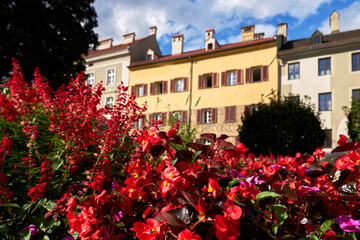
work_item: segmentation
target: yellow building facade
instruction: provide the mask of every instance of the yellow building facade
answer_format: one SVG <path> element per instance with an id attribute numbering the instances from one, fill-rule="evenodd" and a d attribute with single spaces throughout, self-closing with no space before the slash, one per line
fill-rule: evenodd
<path id="1" fill-rule="evenodd" d="M 205 30 L 205 45 L 203 49 L 184 53 L 182 48 L 184 39 L 183 35 L 172 36 L 172 54 L 167 56 L 154 56 L 146 61 L 132 63 L 129 68 L 129 91 L 136 95 L 136 99 L 139 104 L 146 104 L 148 109 L 146 114 L 147 120 L 163 120 L 163 128 L 169 125 L 169 116 L 180 118 L 183 123 L 190 123 L 197 131 L 197 139 L 203 133 L 227 134 L 230 142 L 236 143 L 238 134 L 238 127 L 241 123 L 241 116 L 245 108 L 264 100 L 266 103 L 268 95 L 278 90 L 278 67 L 276 58 L 277 52 L 276 37 L 263 38 L 264 34 L 254 34 L 255 26 L 242 27 L 242 41 L 235 43 L 220 46 L 214 37 L 215 29 Z M 141 121 L 136 126 L 141 127 Z"/>

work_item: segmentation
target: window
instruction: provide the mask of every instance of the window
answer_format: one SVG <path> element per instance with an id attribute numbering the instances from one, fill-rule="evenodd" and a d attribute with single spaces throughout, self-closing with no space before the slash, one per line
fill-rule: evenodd
<path id="1" fill-rule="evenodd" d="M 243 84 L 242 71 L 244 70 L 240 69 L 235 69 L 237 70 L 232 70 L 224 72 L 221 73 L 221 85 L 224 86 L 230 86 L 238 84 L 238 85 Z"/>
<path id="2" fill-rule="evenodd" d="M 87 74 L 87 84 L 93 86 L 94 84 L 94 73 L 91 73 Z"/>
<path id="3" fill-rule="evenodd" d="M 155 90 L 156 94 L 162 94 L 163 92 L 163 83 L 162 82 L 159 82 L 155 83 Z"/>
<path id="4" fill-rule="evenodd" d="M 357 101 L 359 99 L 360 93 L 360 89 L 353 89 L 352 92 L 352 99 L 353 101 Z"/>
<path id="5" fill-rule="evenodd" d="M 144 89 L 143 85 L 137 87 L 137 92 L 136 96 L 140 97 L 144 96 Z"/>
<path id="6" fill-rule="evenodd" d="M 225 122 L 236 122 L 236 106 L 232 106 L 230 107 L 225 107 Z"/>
<path id="7" fill-rule="evenodd" d="M 352 71 L 360 71 L 360 53 L 355 53 L 353 54 L 352 55 Z"/>
<path id="8" fill-rule="evenodd" d="M 211 123 L 211 109 L 204 109 L 206 110 L 202 110 L 202 123 L 208 124 L 206 123 Z"/>
<path id="9" fill-rule="evenodd" d="M 246 83 L 253 83 L 257 82 L 268 81 L 268 66 L 266 65 L 263 66 L 247 68 L 246 69 L 245 77 L 246 79 Z"/>
<path id="10" fill-rule="evenodd" d="M 204 88 L 211 88 L 212 86 L 212 75 L 210 74 L 206 75 L 204 77 Z"/>
<path id="11" fill-rule="evenodd" d="M 217 74 L 218 73 L 211 73 L 209 74 L 199 75 L 198 87 L 199 89 L 208 88 L 218 87 Z"/>
<path id="12" fill-rule="evenodd" d="M 147 54 L 147 60 L 152 60 L 153 56 L 152 58 L 152 54 Z"/>
<path id="13" fill-rule="evenodd" d="M 300 77 L 300 73 L 299 71 L 300 67 L 300 63 L 293 63 L 288 65 L 288 79 L 290 80 L 295 79 L 299 79 Z"/>
<path id="14" fill-rule="evenodd" d="M 162 121 L 162 124 L 160 125 L 165 125 L 166 119 L 166 113 L 153 113 L 152 115 L 151 113 L 149 119 L 155 121 Z"/>
<path id="15" fill-rule="evenodd" d="M 184 81 L 183 79 L 179 79 L 174 82 L 176 83 L 175 90 L 176 92 L 180 92 L 184 91 Z"/>
<path id="16" fill-rule="evenodd" d="M 145 126 L 145 120 L 142 118 L 138 119 L 136 122 L 135 120 L 134 127 L 136 128 L 140 128 L 144 126 Z"/>
<path id="17" fill-rule="evenodd" d="M 323 75 L 330 75 L 331 73 L 331 67 L 330 58 L 325 58 L 323 59 L 319 59 L 318 63 L 319 71 L 318 75 L 322 76 Z"/>
<path id="18" fill-rule="evenodd" d="M 200 138 L 200 144 L 207 145 L 211 145 L 211 142 L 209 140 L 202 138 Z"/>
<path id="19" fill-rule="evenodd" d="M 251 77 L 251 82 L 260 82 L 261 80 L 261 68 L 259 67 L 255 68 L 252 68 Z"/>
<path id="20" fill-rule="evenodd" d="M 315 35 L 313 38 L 313 44 L 320 44 L 321 42 L 321 36 L 319 35 Z"/>
<path id="21" fill-rule="evenodd" d="M 174 121 L 180 120 L 180 123 L 186 123 L 187 112 L 186 110 L 184 111 L 176 111 L 172 113 L 172 116 Z"/>
<path id="22" fill-rule="evenodd" d="M 326 137 L 325 136 L 324 146 L 322 147 L 327 148 L 332 148 L 332 130 L 330 129 L 326 129 L 325 131 Z"/>
<path id="23" fill-rule="evenodd" d="M 211 108 L 209 109 L 198 109 L 197 112 L 197 123 L 199 124 L 203 124 L 216 123 L 217 121 L 217 108 Z"/>
<path id="24" fill-rule="evenodd" d="M 180 92 L 187 91 L 188 89 L 188 79 L 189 78 L 186 77 L 182 78 L 174 79 L 170 80 L 170 91 L 171 93 L 176 92 Z"/>
<path id="25" fill-rule="evenodd" d="M 106 99 L 106 107 L 111 108 L 113 107 L 114 102 L 113 97 L 109 97 L 107 98 Z"/>
<path id="26" fill-rule="evenodd" d="M 209 50 L 213 49 L 213 45 L 214 44 L 210 43 L 208 45 L 208 50 Z"/>
<path id="27" fill-rule="evenodd" d="M 232 85 L 236 85 L 236 72 L 234 71 L 230 71 L 232 72 L 228 72 L 227 75 L 227 84 L 228 86 Z"/>
<path id="28" fill-rule="evenodd" d="M 332 106 L 331 97 L 331 93 L 321 93 L 323 94 L 319 94 L 319 111 L 331 111 L 332 107 L 331 104 Z"/>
<path id="29" fill-rule="evenodd" d="M 286 97 L 285 97 L 287 101 L 290 101 L 298 104 L 299 102 L 300 104 L 300 97 L 298 96 L 288 96 Z"/>
<path id="30" fill-rule="evenodd" d="M 138 85 L 134 85 L 136 86 L 133 85 L 131 88 L 132 93 L 135 94 L 136 97 L 140 97 L 148 95 L 147 94 L 147 84 L 142 84 Z"/>
<path id="31" fill-rule="evenodd" d="M 168 93 L 167 92 L 167 81 L 157 81 L 159 82 L 151 83 L 150 84 L 150 94 L 152 95 L 157 94 L 155 95 L 162 94 Z"/>
<path id="32" fill-rule="evenodd" d="M 113 69 L 109 69 L 107 72 L 107 84 L 114 84 L 115 82 L 115 70 Z"/>

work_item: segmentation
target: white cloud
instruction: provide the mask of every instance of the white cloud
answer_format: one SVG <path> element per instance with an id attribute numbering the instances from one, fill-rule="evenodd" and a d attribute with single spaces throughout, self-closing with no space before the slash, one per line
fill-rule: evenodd
<path id="1" fill-rule="evenodd" d="M 265 37 L 269 37 L 276 34 L 276 27 L 265 23 L 267 19 L 280 15 L 293 17 L 300 22 L 312 14 L 316 13 L 322 4 L 329 3 L 333 0 L 270 0 L 266 1 L 260 0 L 198 0 L 194 1 L 186 0 L 138 0 L 134 1 L 122 0 L 96 0 L 94 5 L 98 15 L 99 27 L 94 30 L 99 34 L 99 40 L 112 37 L 117 45 L 122 42 L 122 36 L 127 33 L 135 32 L 137 39 L 148 35 L 148 28 L 155 25 L 158 29 L 157 36 L 161 44 L 169 44 L 172 35 L 180 33 L 184 34 L 185 38 L 185 51 L 191 50 L 204 47 L 205 30 L 211 28 L 215 28 L 216 34 L 215 36 L 221 45 L 242 40 L 239 34 L 240 27 L 244 25 L 256 23 L 256 32 L 265 32 Z M 169 38 L 167 41 L 165 37 Z"/>
<path id="2" fill-rule="evenodd" d="M 351 4 L 351 5 L 346 8 L 338 10 L 339 14 L 340 14 L 339 19 L 340 26 L 340 31 L 346 31 L 351 30 L 358 29 L 360 25 L 360 2 L 358 1 Z M 330 32 L 329 19 L 328 17 L 327 19 L 323 20 L 319 28 L 320 32 L 321 30 L 323 34 L 329 34 Z"/>

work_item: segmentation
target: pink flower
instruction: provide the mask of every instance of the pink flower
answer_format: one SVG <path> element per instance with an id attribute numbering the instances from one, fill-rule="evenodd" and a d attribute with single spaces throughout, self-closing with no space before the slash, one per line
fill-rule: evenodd
<path id="1" fill-rule="evenodd" d="M 340 228 L 344 230 L 346 232 L 353 232 L 360 231 L 360 226 L 359 228 L 360 222 L 359 220 L 355 220 L 351 218 L 351 215 L 341 215 L 333 220 L 339 222 L 339 224 Z"/>

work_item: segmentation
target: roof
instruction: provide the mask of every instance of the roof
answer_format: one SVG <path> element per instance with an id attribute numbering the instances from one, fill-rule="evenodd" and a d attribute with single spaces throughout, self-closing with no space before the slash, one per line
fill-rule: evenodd
<path id="1" fill-rule="evenodd" d="M 306 38 L 297 40 L 289 41 L 285 44 L 280 47 L 279 51 L 279 55 L 283 55 L 297 52 L 302 51 L 314 50 L 319 49 L 326 47 L 334 46 L 339 45 L 346 44 L 354 42 L 359 42 L 360 40 L 360 29 L 356 29 L 358 30 L 353 30 L 344 32 L 340 32 L 326 35 L 323 35 L 323 39 L 321 44 L 312 44 L 312 39 L 310 38 Z"/>
<path id="2" fill-rule="evenodd" d="M 277 38 L 273 37 L 268 37 L 270 38 L 266 38 L 250 41 L 242 42 L 238 42 L 230 44 L 223 45 L 211 50 L 207 50 L 204 48 L 192 51 L 181 53 L 183 54 L 159 56 L 161 57 L 156 59 L 137 62 L 135 62 L 131 63 L 130 67 L 144 65 L 155 63 L 159 62 L 168 61 L 196 56 L 219 52 L 227 50 L 245 47 L 273 41 Z"/>
<path id="3" fill-rule="evenodd" d="M 120 44 L 112 46 L 108 48 L 102 49 L 98 49 L 89 51 L 86 57 L 90 57 L 105 54 L 115 52 L 121 50 L 126 49 L 132 45 L 141 41 L 145 39 L 150 36 L 146 36 L 148 37 L 141 38 L 133 41 L 134 42 L 124 44 Z M 104 41 L 103 39 L 102 41 Z"/>

